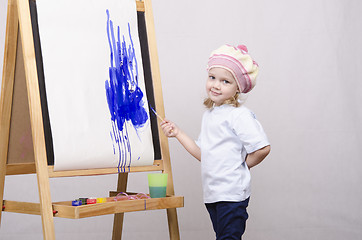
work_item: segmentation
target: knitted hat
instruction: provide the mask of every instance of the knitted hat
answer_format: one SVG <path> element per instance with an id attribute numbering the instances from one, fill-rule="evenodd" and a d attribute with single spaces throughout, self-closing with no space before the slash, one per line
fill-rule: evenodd
<path id="1" fill-rule="evenodd" d="M 224 45 L 212 52 L 208 62 L 207 70 L 216 67 L 220 67 L 225 69 L 231 72 L 237 83 L 239 88 L 240 92 L 246 93 L 252 90 L 256 83 L 256 77 L 258 73 L 258 65 L 251 57 L 248 53 L 246 46 L 242 45 L 235 47 L 228 45 Z"/>

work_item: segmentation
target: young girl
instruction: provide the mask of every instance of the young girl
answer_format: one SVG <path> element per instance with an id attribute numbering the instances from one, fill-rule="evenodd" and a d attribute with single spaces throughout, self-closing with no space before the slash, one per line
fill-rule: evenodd
<path id="1" fill-rule="evenodd" d="M 208 110 L 204 113 L 199 139 L 196 143 L 176 125 L 167 119 L 160 124 L 163 131 L 167 137 L 175 137 L 184 147 L 188 152 L 201 162 L 202 179 L 205 204 L 211 219 L 217 240 L 226 239 L 241 239 L 245 230 L 245 226 L 248 215 L 246 209 L 248 205 L 250 194 L 250 174 L 249 169 L 260 163 L 270 153 L 270 145 L 261 125 L 256 119 L 254 114 L 242 104 L 239 95 L 248 93 L 255 85 L 255 81 L 258 71 L 258 66 L 249 55 L 246 47 L 242 45 L 236 47 L 225 45 L 212 52 L 208 62 L 208 77 L 206 83 L 207 98 L 204 103 Z"/>

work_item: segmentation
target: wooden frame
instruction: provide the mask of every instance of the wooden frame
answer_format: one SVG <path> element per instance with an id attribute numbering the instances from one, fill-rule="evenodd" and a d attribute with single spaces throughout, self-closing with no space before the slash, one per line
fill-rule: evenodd
<path id="1" fill-rule="evenodd" d="M 117 192 L 110 192 L 110 198 L 119 192 L 125 192 L 127 188 L 128 172 L 119 173 L 117 168 L 64 171 L 54 171 L 53 166 L 48 166 L 47 160 L 41 104 L 39 91 L 37 70 L 29 5 L 28 0 L 8 0 L 8 8 L 3 72 L 1 89 L 0 114 L 0 199 L 3 203 L 3 211 L 30 214 L 41 215 L 44 239 L 55 239 L 54 224 L 53 217 L 61 217 L 74 219 L 109 214 L 114 214 L 113 239 L 121 239 L 124 212 L 139 211 L 159 209 L 166 209 L 167 213 L 170 239 L 179 239 L 179 232 L 176 208 L 183 207 L 184 201 L 183 197 L 174 195 L 173 181 L 170 160 L 168 141 L 159 128 L 162 159 L 155 160 L 153 166 L 139 167 L 131 167 L 130 172 L 161 171 L 168 174 L 167 197 L 163 198 L 151 199 L 116 201 L 80 206 L 72 206 L 70 201 L 53 203 L 51 199 L 49 178 L 54 177 L 87 176 L 91 175 L 118 174 Z M 8 163 L 8 154 L 14 90 L 14 83 L 20 80 L 16 79 L 15 69 L 16 63 L 21 60 L 17 51 L 21 52 L 22 49 L 27 95 L 27 102 L 29 106 L 30 123 L 34 154 L 34 162 L 18 163 Z M 158 113 L 164 117 L 164 110 L 154 26 L 151 1 L 147 0 L 143 1 L 136 0 L 137 11 L 144 12 L 145 16 L 152 76 L 154 88 L 155 103 Z M 35 173 L 37 174 L 40 203 L 31 203 L 3 200 L 4 187 L 6 175 L 30 174 Z M 0 212 L 0 224 L 1 222 L 1 210 Z"/>

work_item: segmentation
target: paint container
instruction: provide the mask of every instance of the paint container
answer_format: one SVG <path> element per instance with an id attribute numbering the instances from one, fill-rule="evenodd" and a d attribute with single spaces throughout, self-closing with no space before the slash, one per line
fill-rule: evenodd
<path id="1" fill-rule="evenodd" d="M 97 198 L 96 201 L 98 203 L 103 203 L 107 202 L 106 198 Z"/>
<path id="2" fill-rule="evenodd" d="M 158 173 L 151 173 L 153 174 L 148 174 L 148 180 L 150 197 L 153 198 L 159 198 L 166 197 L 166 193 L 167 183 L 168 174 Z"/>
<path id="3" fill-rule="evenodd" d="M 82 203 L 82 205 L 86 205 L 87 203 L 87 199 L 89 198 L 79 198 L 79 199 Z"/>
<path id="4" fill-rule="evenodd" d="M 73 201 L 72 202 L 72 206 L 81 206 L 82 205 L 82 201 L 78 199 Z"/>
<path id="5" fill-rule="evenodd" d="M 97 202 L 96 198 L 88 198 L 87 201 L 87 206 L 89 204 L 93 204 L 97 203 Z"/>

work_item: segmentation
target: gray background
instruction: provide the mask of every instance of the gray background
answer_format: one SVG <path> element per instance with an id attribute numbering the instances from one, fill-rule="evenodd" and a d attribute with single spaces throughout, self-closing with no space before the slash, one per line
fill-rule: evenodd
<path id="1" fill-rule="evenodd" d="M 194 138 L 198 136 L 203 110 L 202 101 L 205 96 L 206 62 L 211 51 L 223 44 L 245 44 L 260 66 L 260 73 L 257 84 L 246 103 L 247 107 L 253 110 L 262 124 L 272 144 L 272 152 L 263 163 L 252 170 L 252 195 L 249 210 L 250 217 L 245 236 L 245 240 L 313 240 L 362 239 L 362 202 L 361 125 L 362 75 L 361 56 L 362 2 L 357 0 L 311 0 L 301 1 L 279 0 L 274 1 L 258 0 L 161 1 L 153 0 L 153 7 L 166 115 Z M 173 138 L 170 147 L 176 194 L 185 196 L 185 207 L 178 210 L 181 239 L 213 239 L 214 234 L 206 211 L 203 205 L 199 163 L 186 153 Z M 105 176 L 51 179 L 52 201 L 67 200 L 81 196 L 103 196 L 116 188 L 116 175 Z M 55 218 L 56 239 L 111 239 L 113 217 L 111 215 L 77 220 Z M 124 239 L 168 239 L 168 233 L 165 210 L 131 213 L 125 215 Z M 40 216 L 4 213 L 0 233 L 0 239 L 41 239 L 42 233 Z M 36 176 L 6 176 L 5 200 L 38 201 Z M 146 173 L 130 175 L 129 191 L 147 191 Z M 3 57 L 6 11 L 6 0 L 0 0 L 0 52 Z"/>

